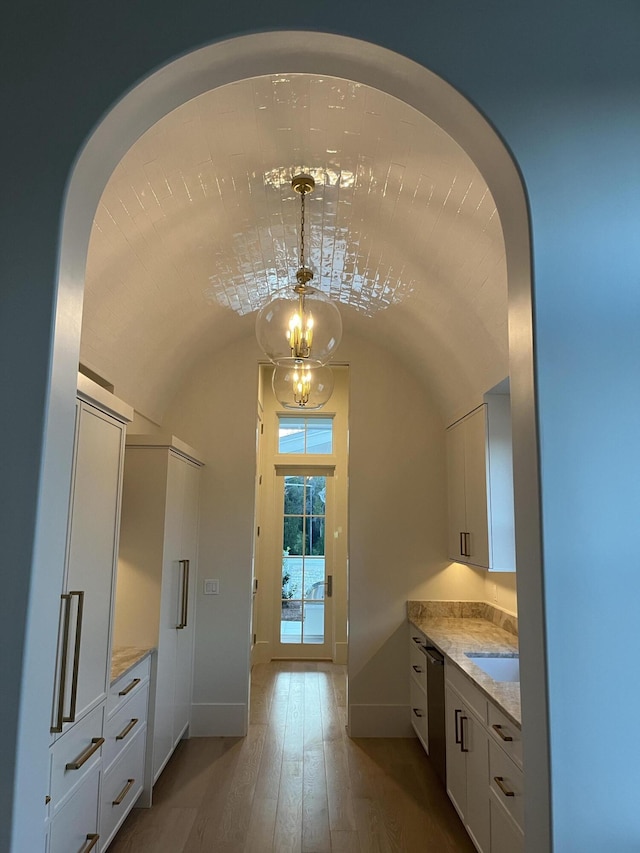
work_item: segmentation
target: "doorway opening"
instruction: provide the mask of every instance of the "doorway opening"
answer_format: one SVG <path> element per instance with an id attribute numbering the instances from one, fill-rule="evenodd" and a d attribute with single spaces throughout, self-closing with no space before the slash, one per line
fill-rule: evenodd
<path id="1" fill-rule="evenodd" d="M 282 411 L 271 389 L 272 365 L 260 365 L 256 500 L 256 532 L 254 548 L 252 663 L 278 659 L 325 660 L 346 664 L 347 620 L 347 568 L 348 366 L 332 366 L 335 378 L 335 391 L 324 409 L 317 413 Z"/>

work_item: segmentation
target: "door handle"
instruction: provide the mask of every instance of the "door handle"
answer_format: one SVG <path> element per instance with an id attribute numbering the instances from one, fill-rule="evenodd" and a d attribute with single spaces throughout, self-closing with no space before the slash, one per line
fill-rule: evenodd
<path id="1" fill-rule="evenodd" d="M 75 722 L 77 701 L 77 690 L 78 684 L 82 626 L 84 601 L 84 591 L 70 591 L 69 596 L 78 598 L 74 652 L 72 676 L 71 689 L 71 696 L 69 714 L 67 717 L 63 717 L 63 722 Z"/>
<path id="2" fill-rule="evenodd" d="M 331 575 L 327 575 L 326 587 L 327 591 L 327 597 L 331 599 L 333 592 L 333 576 Z"/>
<path id="3" fill-rule="evenodd" d="M 59 733 L 63 731 L 64 711 L 64 701 L 68 660 L 70 620 L 71 598 L 69 594 L 62 594 L 61 599 L 63 607 L 61 612 L 62 630 L 62 640 L 61 655 L 59 673 L 58 694 L 57 698 L 55 719 L 50 729 L 52 733 Z"/>
<path id="4" fill-rule="evenodd" d="M 460 718 L 460 733 L 461 739 L 460 743 L 462 752 L 469 752 L 469 748 L 465 743 L 464 721 L 468 721 L 468 719 L 464 714 Z"/>
<path id="5" fill-rule="evenodd" d="M 190 562 L 188 559 L 178 560 L 180 566 L 182 567 L 182 585 L 181 608 L 180 623 L 175 627 L 178 629 L 183 629 L 187 627 L 188 617 L 188 604 L 189 576 Z"/>
<path id="6" fill-rule="evenodd" d="M 461 736 L 459 733 L 459 717 L 462 713 L 462 709 L 455 709 L 454 717 L 455 723 L 454 722 L 455 730 L 455 744 L 461 744 Z"/>

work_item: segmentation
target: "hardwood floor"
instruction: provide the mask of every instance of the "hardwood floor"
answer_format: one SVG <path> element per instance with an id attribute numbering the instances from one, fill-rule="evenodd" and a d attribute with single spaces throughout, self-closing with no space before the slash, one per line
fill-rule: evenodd
<path id="1" fill-rule="evenodd" d="M 153 808 L 133 810 L 110 847 L 109 853 L 347 853 L 471 853 L 474 849 L 417 740 L 409 739 L 349 739 L 345 732 L 345 667 L 319 662 L 276 662 L 255 666 L 252 673 L 250 729 L 246 738 L 196 738 L 181 742 L 155 787 Z"/>

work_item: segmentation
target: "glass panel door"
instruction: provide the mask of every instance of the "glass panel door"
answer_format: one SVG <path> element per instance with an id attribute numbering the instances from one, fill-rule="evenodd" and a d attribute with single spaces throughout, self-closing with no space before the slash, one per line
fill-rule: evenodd
<path id="1" fill-rule="evenodd" d="M 330 656 L 331 643 L 327 633 L 327 611 L 330 600 L 327 596 L 327 551 L 326 544 L 327 514 L 327 494 L 330 487 L 331 478 L 324 476 L 286 475 L 282 478 L 283 488 L 281 589 L 279 628 L 279 653 L 291 657 L 319 657 Z"/>

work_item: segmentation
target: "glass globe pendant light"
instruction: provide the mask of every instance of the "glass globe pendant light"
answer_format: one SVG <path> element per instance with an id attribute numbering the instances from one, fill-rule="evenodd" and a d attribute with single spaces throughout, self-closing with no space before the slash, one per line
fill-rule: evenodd
<path id="1" fill-rule="evenodd" d="M 261 348 L 274 364 L 289 367 L 301 362 L 317 366 L 325 365 L 333 356 L 342 338 L 342 321 L 338 307 L 320 291 L 312 287 L 313 271 L 305 265 L 305 196 L 314 190 L 315 182 L 311 176 L 302 174 L 293 178 L 292 187 L 301 196 L 300 264 L 296 274 L 296 282 L 291 295 L 279 294 L 259 311 L 256 322 L 256 337 Z"/>
<path id="2" fill-rule="evenodd" d="M 283 408 L 308 411 L 316 410 L 322 407 L 330 399 L 334 385 L 334 378 L 331 369 L 327 366 L 313 366 L 301 359 L 288 366 L 278 366 L 274 369 L 272 379 L 272 386 L 275 397 Z"/>

